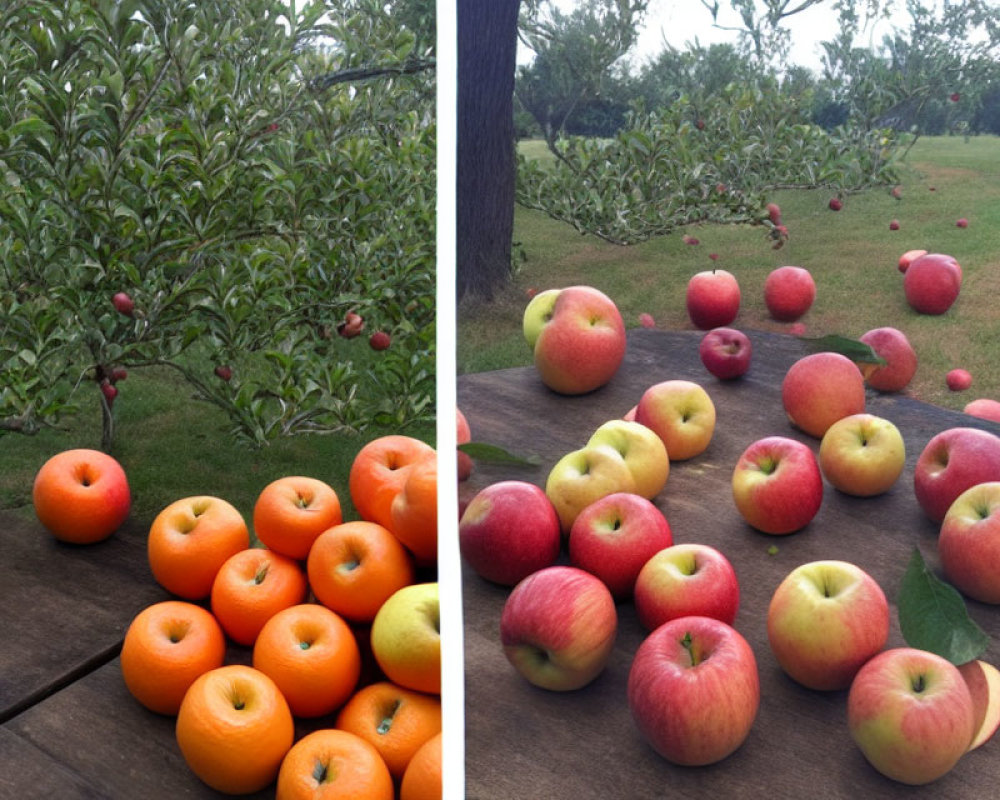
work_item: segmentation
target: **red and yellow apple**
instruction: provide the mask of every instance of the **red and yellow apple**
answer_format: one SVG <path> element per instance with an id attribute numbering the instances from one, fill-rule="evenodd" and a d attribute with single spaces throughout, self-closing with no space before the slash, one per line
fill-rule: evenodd
<path id="1" fill-rule="evenodd" d="M 769 273 L 764 283 L 764 301 L 772 318 L 778 321 L 791 322 L 798 320 L 811 308 L 816 296 L 816 286 L 811 274 L 807 269 L 797 266 L 782 266 Z"/>
<path id="2" fill-rule="evenodd" d="M 607 445 L 586 446 L 566 454 L 553 466 L 546 480 L 545 492 L 559 516 L 562 533 L 568 535 L 574 521 L 579 513 L 587 506 L 604 496 L 618 492 L 635 492 L 635 480 L 629 467 L 619 451 Z"/>
<path id="3" fill-rule="evenodd" d="M 822 503 L 823 483 L 817 460 L 811 449 L 803 443 L 786 437 L 770 436 L 751 443 L 741 455 L 734 469 L 732 480 L 733 499 L 739 512 L 751 526 L 765 533 L 779 535 L 792 533 L 804 527 L 815 517 Z"/>
<path id="4" fill-rule="evenodd" d="M 948 581 L 967 596 L 984 603 L 1000 604 L 1000 479 L 974 485 L 960 494 L 950 506 L 942 521 L 938 541 L 938 550 L 943 570 Z"/>
<path id="5" fill-rule="evenodd" d="M 738 315 L 741 299 L 740 287 L 734 275 L 727 270 L 715 269 L 698 272 L 690 278 L 686 291 L 686 308 L 691 321 L 695 327 L 704 330 L 730 325 Z"/>
<path id="6" fill-rule="evenodd" d="M 890 420 L 867 413 L 849 416 L 837 421 L 828 428 L 821 441 L 818 459 L 822 474 L 837 489 L 847 494 L 868 497 L 884 493 L 896 483 L 905 465 L 905 443 L 899 430 Z"/>
<path id="7" fill-rule="evenodd" d="M 673 379 L 652 385 L 642 394 L 636 409 L 635 421 L 652 429 L 663 440 L 670 462 L 686 460 L 701 454 L 709 446 L 716 424 L 716 410 L 710 396 L 703 387 L 692 381 Z"/>
<path id="8" fill-rule="evenodd" d="M 890 327 L 880 327 L 869 331 L 859 337 L 860 341 L 870 346 L 876 355 L 886 362 L 885 364 L 860 364 L 866 383 L 872 388 L 884 392 L 894 392 L 903 390 L 911 381 L 916 371 L 918 363 L 916 354 L 907 337 L 900 330 Z"/>
<path id="9" fill-rule="evenodd" d="M 660 437 L 650 428 L 635 421 L 619 420 L 610 420 L 599 427 L 587 442 L 587 447 L 606 446 L 618 452 L 631 472 L 635 484 L 634 493 L 651 500 L 663 489 L 669 476 L 670 463 L 666 447 Z"/>
<path id="10" fill-rule="evenodd" d="M 914 490 L 918 503 L 928 517 L 936 522 L 941 522 L 952 504 L 960 494 L 976 484 L 992 481 L 1000 481 L 1000 437 L 983 430 L 965 427 L 953 427 L 940 432 L 930 439 L 918 458 L 914 470 Z"/>
<path id="11" fill-rule="evenodd" d="M 865 411 L 865 390 L 863 376 L 856 364 L 845 356 L 834 352 L 818 352 L 801 358 L 788 369 L 781 386 L 782 403 L 791 423 L 809 435 L 820 438 L 833 423 L 842 418 Z"/>
<path id="12" fill-rule="evenodd" d="M 962 281 L 962 271 L 958 263 L 952 256 L 935 253 L 928 253 L 911 261 L 904 274 L 904 291 L 907 301 L 913 309 L 919 313 L 937 315 L 946 313 L 958 298 Z"/>

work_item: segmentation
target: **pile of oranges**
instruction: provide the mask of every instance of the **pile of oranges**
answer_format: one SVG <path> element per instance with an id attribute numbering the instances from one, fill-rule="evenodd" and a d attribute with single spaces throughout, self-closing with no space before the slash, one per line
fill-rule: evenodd
<path id="1" fill-rule="evenodd" d="M 124 683 L 135 698 L 154 713 L 176 716 L 177 743 L 190 769 L 210 787 L 228 794 L 253 793 L 275 783 L 278 800 L 342 797 L 394 800 L 421 800 L 441 797 L 441 732 L 439 608 L 436 582 L 417 582 L 437 565 L 437 451 L 415 438 L 390 434 L 367 443 L 354 458 L 349 479 L 350 498 L 362 519 L 344 522 L 337 492 L 321 480 L 300 476 L 282 477 L 262 489 L 253 509 L 253 532 L 261 546 L 255 546 L 241 512 L 219 497 L 183 497 L 162 510 L 150 527 L 147 550 L 152 576 L 176 598 L 151 605 L 139 613 L 126 631 L 120 662 Z M 252 649 L 252 664 L 226 662 L 229 643 Z M 296 740 L 296 720 L 308 720 L 313 731 Z"/>

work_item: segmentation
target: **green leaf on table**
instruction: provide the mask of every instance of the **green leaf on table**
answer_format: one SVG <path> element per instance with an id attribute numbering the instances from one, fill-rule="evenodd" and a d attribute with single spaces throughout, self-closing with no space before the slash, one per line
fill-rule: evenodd
<path id="1" fill-rule="evenodd" d="M 918 548 L 914 548 L 913 554 L 902 580 L 897 604 L 901 631 L 904 639 L 909 646 L 935 653 L 958 665 L 980 657 L 989 644 L 989 637 L 968 615 L 964 600 L 955 588 L 937 578 L 928 568 Z"/>
<path id="2" fill-rule="evenodd" d="M 834 334 L 817 337 L 799 337 L 817 352 L 823 351 L 840 353 L 853 361 L 881 365 L 888 363 L 884 359 L 877 355 L 870 345 L 858 340 Z"/>
<path id="3" fill-rule="evenodd" d="M 469 442 L 458 445 L 458 449 L 477 461 L 483 463 L 507 464 L 525 466 L 537 466 L 540 462 L 540 458 L 536 456 L 523 457 L 511 453 L 498 446 L 481 442 Z"/>

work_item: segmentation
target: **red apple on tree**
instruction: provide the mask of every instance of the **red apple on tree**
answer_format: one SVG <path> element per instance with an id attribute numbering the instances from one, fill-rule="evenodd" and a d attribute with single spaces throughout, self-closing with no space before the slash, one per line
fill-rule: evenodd
<path id="1" fill-rule="evenodd" d="M 344 320 L 338 324 L 337 329 L 338 334 L 345 338 L 353 338 L 360 334 L 364 326 L 363 318 L 355 312 L 351 311 L 346 314 Z"/>
<path id="2" fill-rule="evenodd" d="M 792 533 L 804 527 L 815 517 L 822 503 L 823 485 L 821 473 L 815 456 L 810 448 L 803 443 L 786 437 L 770 436 L 758 440 L 749 445 L 740 457 L 734 469 L 732 480 L 733 499 L 739 512 L 751 526 L 765 533 L 780 535 Z"/>
<path id="3" fill-rule="evenodd" d="M 687 616 L 709 616 L 732 626 L 738 611 L 740 594 L 738 579 L 731 563 L 718 549 L 699 543 L 680 543 L 660 550 L 645 563 L 636 579 L 633 594 L 635 608 L 641 625 L 649 632 L 670 620 Z"/>
<path id="4" fill-rule="evenodd" d="M 741 746 L 752 728 L 760 704 L 760 686 L 756 660 L 749 644 L 734 628 L 714 618 L 691 616 L 667 621 L 644 640 L 636 652 L 628 677 L 627 696 L 631 714 L 641 734 L 659 754 L 672 763 L 688 766 L 708 765 L 722 760 Z"/>
<path id="5" fill-rule="evenodd" d="M 927 516 L 935 522 L 941 522 L 952 504 L 962 493 L 976 484 L 1000 480 L 1000 437 L 983 430 L 965 427 L 953 427 L 940 432 L 930 439 L 919 456 L 914 469 L 914 489 L 917 501 Z"/>
<path id="6" fill-rule="evenodd" d="M 703 336 L 699 346 L 699 356 L 706 369 L 714 376 L 723 380 L 727 380 L 739 377 L 746 373 L 749 368 L 752 356 L 752 346 L 749 338 L 741 331 L 731 328 L 722 327 L 710 330 Z"/>
<path id="7" fill-rule="evenodd" d="M 704 330 L 726 326 L 734 321 L 739 311 L 741 296 L 739 284 L 734 275 L 726 270 L 716 269 L 697 273 L 688 282 L 686 293 L 686 308 L 691 321 L 698 328 Z"/>
<path id="8" fill-rule="evenodd" d="M 214 369 L 214 374 L 222 380 L 226 382 L 230 381 L 232 377 L 232 368 L 227 365 L 217 365 Z"/>
<path id="9" fill-rule="evenodd" d="M 100 389 L 107 404 L 110 408 L 118 394 L 118 389 L 114 386 L 111 383 L 107 378 L 100 383 Z"/>
<path id="10" fill-rule="evenodd" d="M 124 292 L 118 292 L 113 295 L 112 300 L 112 304 L 118 312 L 128 317 L 132 317 L 134 313 L 134 302 L 130 296 Z"/>
<path id="11" fill-rule="evenodd" d="M 391 338 L 389 334 L 383 331 L 377 331 L 373 333 L 369 339 L 369 344 L 372 349 L 376 351 L 383 351 L 389 348 L 391 342 Z"/>
<path id="12" fill-rule="evenodd" d="M 891 327 L 882 327 L 867 331 L 858 340 L 870 346 L 876 355 L 887 363 L 883 364 L 867 364 L 859 365 L 863 372 L 865 382 L 872 388 L 884 392 L 894 392 L 903 390 L 911 381 L 916 371 L 918 363 L 916 354 L 908 339 L 902 331 Z"/>
<path id="13" fill-rule="evenodd" d="M 630 599 L 638 575 L 644 564 L 655 554 L 673 543 L 670 526 L 661 511 L 648 499 L 633 493 L 615 493 L 599 499 L 582 510 L 576 518 L 570 531 L 568 545 L 571 564 L 593 574 L 602 580 L 616 600 Z"/>
<path id="14" fill-rule="evenodd" d="M 819 352 L 804 357 L 795 362 L 787 372 L 781 386 L 782 402 L 791 423 L 809 435 L 820 438 L 834 422 L 852 414 L 862 413 L 865 409 L 865 392 L 863 376 L 857 365 L 845 356 L 835 352 Z"/>
<path id="15" fill-rule="evenodd" d="M 764 300 L 770 314 L 775 320 L 789 322 L 799 319 L 811 308 L 816 296 L 816 286 L 810 272 L 802 267 L 794 266 L 783 266 L 772 271 L 765 280 L 764 289 Z"/>

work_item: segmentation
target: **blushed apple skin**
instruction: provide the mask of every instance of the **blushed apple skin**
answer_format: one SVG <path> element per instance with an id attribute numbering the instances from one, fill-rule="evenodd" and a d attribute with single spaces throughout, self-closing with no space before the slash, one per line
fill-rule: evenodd
<path id="1" fill-rule="evenodd" d="M 793 322 L 805 315 L 812 306 L 816 296 L 816 286 L 810 272 L 804 268 L 796 266 L 783 266 L 772 271 L 765 280 L 764 289 L 765 304 L 772 318 L 784 322 Z"/>
<path id="2" fill-rule="evenodd" d="M 941 522 L 951 505 L 961 493 L 979 483 L 1000 480 L 1000 437 L 983 430 L 965 427 L 953 427 L 940 432 L 930 439 L 919 456 L 914 469 L 914 490 L 918 503 L 926 515 L 935 522 Z"/>
<path id="3" fill-rule="evenodd" d="M 866 403 L 864 381 L 862 374 L 856 364 L 845 356 L 832 352 L 819 352 L 803 357 L 791 365 L 782 382 L 781 391 L 783 406 L 792 424 L 809 435 L 820 439 L 833 423 L 846 416 L 864 412 Z"/>
<path id="4" fill-rule="evenodd" d="M 930 315 L 940 315 L 946 313 L 952 306 L 959 296 L 962 280 L 962 271 L 957 261 L 951 256 L 935 253 L 928 253 L 911 261 L 904 274 L 904 294 L 911 307 L 919 313 Z"/>
<path id="5" fill-rule="evenodd" d="M 844 417 L 830 426 L 821 441 L 818 460 L 824 477 L 838 490 L 854 496 L 869 497 L 884 493 L 894 486 L 905 467 L 905 443 L 899 429 L 889 420 L 866 413 Z"/>
<path id="6" fill-rule="evenodd" d="M 672 462 L 686 460 L 698 456 L 708 448 L 715 429 L 716 411 L 710 396 L 701 385 L 691 381 L 674 379 L 660 382 L 647 388 L 640 399 L 636 409 L 635 421 L 647 426 L 657 433 L 665 445 L 668 457 Z"/>
<path id="7" fill-rule="evenodd" d="M 865 373 L 865 381 L 871 388 L 884 392 L 896 392 L 904 390 L 915 374 L 918 364 L 917 355 L 905 334 L 896 328 L 888 327 L 881 327 L 869 331 L 859 337 L 860 341 L 870 346 L 877 356 L 886 361 L 885 365 L 876 365 Z"/>
<path id="8" fill-rule="evenodd" d="M 738 510 L 749 525 L 765 533 L 779 535 L 794 533 L 809 524 L 819 511 L 823 494 L 823 479 L 815 456 L 810 448 L 802 442 L 785 437 L 772 436 L 757 440 L 747 447 L 734 468 L 732 480 L 733 498 Z"/>
<path id="9" fill-rule="evenodd" d="M 979 398 L 966 404 L 963 410 L 966 414 L 991 421 L 1000 422 L 1000 402 L 989 398 Z"/>
<path id="10" fill-rule="evenodd" d="M 704 367 L 714 376 L 722 380 L 730 380 L 743 376 L 749 369 L 752 358 L 752 344 L 748 336 L 743 332 L 732 328 L 722 327 L 710 330 L 703 337 L 699 345 L 699 356 Z"/>
<path id="11" fill-rule="evenodd" d="M 718 269 L 703 271 L 695 274 L 689 280 L 686 292 L 686 307 L 690 320 L 695 327 L 704 330 L 730 325 L 737 317 L 741 301 L 741 293 L 738 281 L 733 274 L 726 270 Z"/>
<path id="12" fill-rule="evenodd" d="M 938 551 L 946 578 L 966 596 L 984 603 L 1000 604 L 1000 481 L 991 481 L 974 485 L 959 495 L 949 508 L 942 522 L 938 539 Z"/>

